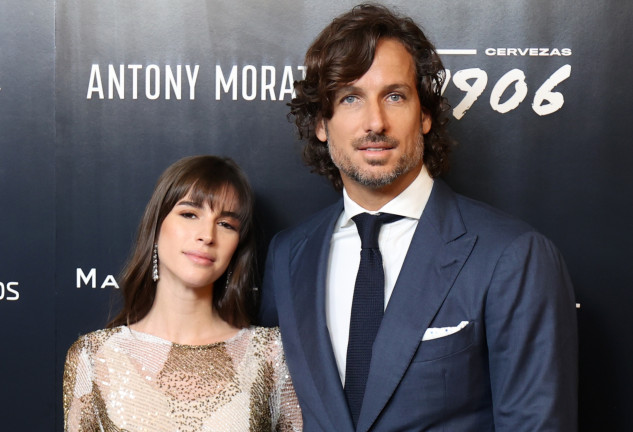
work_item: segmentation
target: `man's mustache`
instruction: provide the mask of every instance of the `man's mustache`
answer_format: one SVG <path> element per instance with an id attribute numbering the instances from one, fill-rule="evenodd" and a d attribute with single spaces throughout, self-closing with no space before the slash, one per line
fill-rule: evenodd
<path id="1" fill-rule="evenodd" d="M 369 132 L 368 134 L 363 137 L 355 139 L 353 142 L 354 147 L 358 147 L 368 143 L 378 143 L 380 142 L 388 144 L 390 146 L 395 147 L 399 145 L 399 140 L 390 136 L 382 134 L 378 134 L 373 132 Z"/>

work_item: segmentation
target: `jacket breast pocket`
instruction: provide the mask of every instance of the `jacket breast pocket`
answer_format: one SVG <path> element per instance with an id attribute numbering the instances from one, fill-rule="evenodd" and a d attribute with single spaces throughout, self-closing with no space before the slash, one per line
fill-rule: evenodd
<path id="1" fill-rule="evenodd" d="M 449 335 L 421 341 L 412 361 L 413 362 L 425 362 L 439 359 L 457 354 L 469 348 L 474 343 L 476 336 L 476 323 L 472 321 L 458 331 Z"/>

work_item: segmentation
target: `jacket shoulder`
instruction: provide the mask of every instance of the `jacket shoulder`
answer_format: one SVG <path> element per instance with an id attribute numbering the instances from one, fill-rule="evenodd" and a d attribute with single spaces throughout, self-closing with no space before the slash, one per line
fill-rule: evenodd
<path id="1" fill-rule="evenodd" d="M 306 237 L 310 236 L 311 233 L 325 223 L 333 223 L 335 219 L 343 211 L 343 203 L 341 199 L 313 214 L 306 219 L 291 227 L 285 229 L 279 232 L 274 236 L 273 240 L 277 245 L 286 243 L 291 244 Z"/>
<path id="2" fill-rule="evenodd" d="M 483 234 L 493 232 L 499 235 L 508 235 L 514 237 L 529 232 L 537 232 L 532 226 L 520 219 L 514 216 L 504 212 L 483 202 L 466 197 L 459 194 L 455 194 L 456 200 L 461 213 L 465 225 L 468 231 L 472 231 Z"/>

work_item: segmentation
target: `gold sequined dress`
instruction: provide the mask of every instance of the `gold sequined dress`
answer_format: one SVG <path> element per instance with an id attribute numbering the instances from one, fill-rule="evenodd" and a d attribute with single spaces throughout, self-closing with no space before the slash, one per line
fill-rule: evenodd
<path id="1" fill-rule="evenodd" d="M 278 329 L 255 327 L 240 330 L 237 335 L 226 341 L 202 346 L 181 345 L 122 326 L 93 332 L 79 338 L 68 351 L 64 372 L 63 395 L 65 428 L 66 432 L 103 431 L 156 432 L 233 431 L 298 431 L 302 429 L 301 414 L 285 361 Z"/>

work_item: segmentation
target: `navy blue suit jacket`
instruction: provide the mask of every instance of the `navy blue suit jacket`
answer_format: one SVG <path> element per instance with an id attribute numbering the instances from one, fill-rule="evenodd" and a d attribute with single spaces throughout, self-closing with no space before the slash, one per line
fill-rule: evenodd
<path id="1" fill-rule="evenodd" d="M 442 180 L 435 180 L 430 198 L 417 227 L 374 344 L 366 391 L 356 431 L 475 431 L 575 431 L 577 427 L 577 331 L 574 293 L 562 258 L 551 242 L 528 226 L 485 205 L 456 194 Z M 303 413 L 305 431 L 350 432 L 354 430 L 333 354 L 325 316 L 325 287 L 330 241 L 335 223 L 344 207 L 341 200 L 296 228 L 280 232 L 272 241 L 267 259 L 260 317 L 263 325 L 280 325 L 287 361 Z M 457 327 L 463 320 L 469 323 L 461 330 L 448 336 L 422 341 L 427 328 Z"/>

